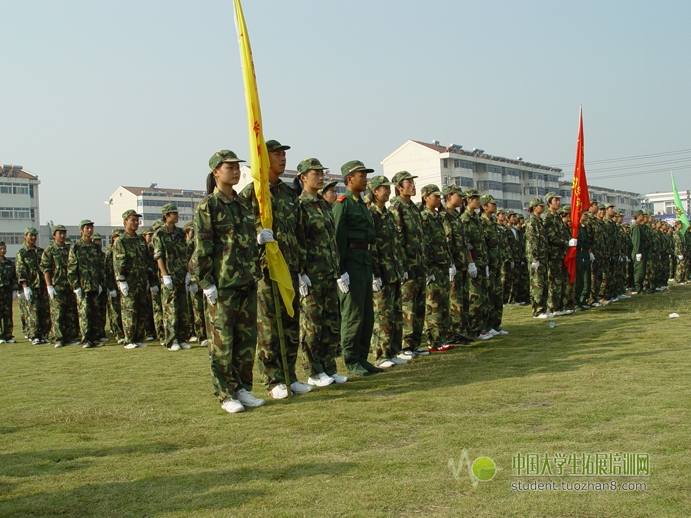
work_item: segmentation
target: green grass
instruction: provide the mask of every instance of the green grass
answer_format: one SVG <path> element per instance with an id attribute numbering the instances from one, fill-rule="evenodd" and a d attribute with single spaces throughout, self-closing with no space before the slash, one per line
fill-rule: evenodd
<path id="1" fill-rule="evenodd" d="M 528 308 L 506 308 L 505 327 L 511 335 L 421 359 L 379 375 L 321 389 L 284 401 L 268 401 L 264 407 L 233 416 L 223 412 L 212 394 L 206 350 L 198 348 L 173 354 L 156 345 L 130 352 L 112 343 L 96 350 L 20 343 L 0 345 L 0 516 L 237 516 L 241 517 L 462 516 L 674 517 L 691 515 L 688 493 L 691 469 L 689 426 L 691 348 L 688 342 L 691 286 L 675 286 L 671 290 L 556 319 L 556 328 L 531 318 Z M 648 478 L 615 480 L 646 483 L 645 491 L 517 492 L 510 489 L 516 479 L 511 464 L 516 453 L 549 453 L 637 452 L 649 454 L 652 473 Z M 458 462 L 464 449 L 470 458 L 491 457 L 499 469 L 495 477 L 474 487 L 466 471 L 456 479 L 448 461 Z M 255 395 L 265 394 L 256 376 Z M 683 318 L 668 319 L 670 312 L 678 312 Z M 566 481 L 600 480 L 588 477 Z"/>

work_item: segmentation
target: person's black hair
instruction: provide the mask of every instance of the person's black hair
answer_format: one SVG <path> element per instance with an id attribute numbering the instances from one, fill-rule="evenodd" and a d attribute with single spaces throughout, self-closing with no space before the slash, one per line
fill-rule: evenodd
<path id="1" fill-rule="evenodd" d="M 304 189 L 303 184 L 300 178 L 300 174 L 299 174 L 293 179 L 292 186 L 293 190 L 298 194 L 298 196 L 302 193 L 303 189 Z"/>
<path id="2" fill-rule="evenodd" d="M 206 181 L 206 187 L 207 195 L 208 195 L 212 194 L 216 186 L 216 180 L 214 176 L 213 171 L 208 174 Z"/>

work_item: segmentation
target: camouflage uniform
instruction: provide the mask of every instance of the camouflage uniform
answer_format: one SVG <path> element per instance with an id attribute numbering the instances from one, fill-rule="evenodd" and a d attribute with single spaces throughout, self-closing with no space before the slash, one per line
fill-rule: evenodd
<path id="1" fill-rule="evenodd" d="M 547 240 L 547 277 L 548 291 L 547 308 L 548 312 L 553 313 L 559 312 L 564 310 L 563 303 L 566 287 L 568 280 L 568 273 L 564 264 L 564 261 L 568 247 L 568 240 L 565 239 L 564 225 L 560 215 L 555 211 L 547 209 L 543 221 L 543 226 Z M 547 194 L 547 201 L 549 202 L 551 194 Z"/>
<path id="2" fill-rule="evenodd" d="M 686 256 L 686 248 L 684 238 L 680 230 L 675 230 L 673 235 L 674 249 L 674 254 L 677 258 L 677 262 L 674 274 L 674 278 L 677 283 L 685 282 L 686 278 L 686 262 L 689 260 Z M 680 255 L 682 258 L 678 259 Z"/>
<path id="3" fill-rule="evenodd" d="M 451 260 L 456 269 L 456 274 L 450 285 L 449 325 L 447 335 L 448 341 L 457 342 L 466 338 L 463 334 L 467 332 L 468 308 L 468 294 L 467 247 L 465 235 L 465 229 L 461 221 L 461 213 L 455 209 L 448 208 L 443 212 L 447 242 L 451 255 Z M 453 193 L 465 196 L 458 186 L 447 186 L 442 193 L 446 195 Z"/>
<path id="4" fill-rule="evenodd" d="M 511 225 L 507 225 L 505 232 L 508 254 L 509 257 L 505 263 L 504 286 L 504 301 L 508 304 L 513 304 L 518 302 L 522 302 L 520 285 L 522 273 L 525 268 L 525 247 L 522 241 L 522 236 L 521 232 Z"/>
<path id="5" fill-rule="evenodd" d="M 590 254 L 592 249 L 591 238 L 588 232 L 588 225 L 580 222 L 577 238 L 576 265 L 575 294 L 575 301 L 578 307 L 582 309 L 588 306 L 588 300 L 590 296 L 592 278 Z"/>
<path id="6" fill-rule="evenodd" d="M 592 274 L 591 285 L 591 292 L 589 300 L 590 303 L 597 303 L 599 300 L 599 291 L 602 283 L 603 267 L 605 260 L 605 253 L 606 246 L 604 242 L 604 229 L 596 213 L 589 216 L 587 226 L 588 233 L 591 240 L 591 249 L 595 260 L 591 262 L 591 270 Z M 594 200 L 590 200 L 592 205 Z"/>
<path id="7" fill-rule="evenodd" d="M 530 296 L 533 316 L 537 316 L 546 312 L 546 307 L 548 292 L 547 280 L 548 258 L 548 244 L 547 237 L 542 220 L 533 213 L 526 224 L 526 253 L 528 265 L 530 269 Z M 536 199 L 531 202 L 532 207 L 540 201 Z M 532 267 L 532 263 L 540 263 L 537 269 Z"/>
<path id="8" fill-rule="evenodd" d="M 102 236 L 95 232 L 93 236 L 93 241 L 97 249 L 99 257 L 99 263 L 101 267 L 102 275 L 102 282 L 101 289 L 96 301 L 96 316 L 95 323 L 96 337 L 101 341 L 105 341 L 106 337 L 105 327 L 106 328 L 108 305 L 108 293 L 105 284 L 105 273 L 104 269 L 105 265 L 105 253 L 102 246 Z"/>
<path id="9" fill-rule="evenodd" d="M 487 296 L 485 300 L 486 304 L 487 324 L 488 330 L 493 329 L 497 331 L 501 328 L 501 324 L 503 315 L 503 287 L 501 281 L 501 269 L 506 245 L 502 248 L 501 230 L 497 224 L 494 215 L 489 216 L 484 212 L 480 218 L 482 225 L 483 234 L 487 250 L 489 273 L 487 280 Z M 481 205 L 485 205 L 489 203 L 496 203 L 496 200 L 490 195 L 483 195 L 481 198 Z"/>
<path id="10" fill-rule="evenodd" d="M 153 290 L 150 289 L 149 299 L 144 309 L 145 313 L 145 332 L 147 339 L 155 337 L 163 344 L 165 344 L 165 333 L 161 287 L 158 271 L 158 267 L 154 257 L 154 252 L 153 235 L 163 224 L 161 220 L 156 220 L 150 228 L 143 227 L 140 232 L 141 237 L 151 236 L 147 243 L 147 248 L 150 261 L 149 267 L 155 272 L 154 281 L 150 283 L 150 288 L 155 287 Z"/>
<path id="11" fill-rule="evenodd" d="M 617 244 L 616 224 L 610 219 L 606 217 L 603 220 L 603 239 L 606 244 L 605 251 L 605 260 L 603 268 L 602 282 L 599 295 L 601 299 L 609 300 L 615 297 L 615 270 L 618 266 L 619 262 L 619 250 Z"/>
<path id="12" fill-rule="evenodd" d="M 98 319 L 97 312 L 97 298 L 102 290 L 103 282 L 103 271 L 104 261 L 97 246 L 93 241 L 86 243 L 80 238 L 70 249 L 68 264 L 68 279 L 73 290 L 81 289 L 83 295 L 77 298 L 79 321 L 83 344 L 88 344 L 97 341 L 99 333 L 97 326 Z"/>
<path id="13" fill-rule="evenodd" d="M 645 224 L 636 221 L 632 224 L 631 231 L 631 239 L 632 243 L 631 256 L 634 266 L 634 291 L 639 293 L 643 292 L 646 268 L 647 256 L 647 228 Z M 635 218 L 637 214 L 643 213 L 637 211 L 634 215 Z M 640 254 L 640 260 L 638 257 Z"/>
<path id="14" fill-rule="evenodd" d="M 469 331 L 474 337 L 489 330 L 488 319 L 488 278 L 486 274 L 486 269 L 488 265 L 488 253 L 480 216 L 470 209 L 466 209 L 461 218 L 465 231 L 467 246 L 477 270 L 477 277 L 469 277 L 469 316 L 468 325 Z M 466 192 L 468 198 L 479 196 L 476 190 L 472 189 Z"/>
<path id="15" fill-rule="evenodd" d="M 76 299 L 69 282 L 68 275 L 68 263 L 70 247 L 66 244 L 61 248 L 53 241 L 44 251 L 41 261 L 41 269 L 44 274 L 49 274 L 51 278 L 51 283 L 57 293 L 50 302 L 51 322 L 51 339 L 57 342 L 65 343 L 74 341 L 79 339 L 79 331 Z"/>
<path id="16" fill-rule="evenodd" d="M 197 337 L 200 343 L 207 339 L 205 327 L 205 317 L 203 297 L 203 293 L 199 288 L 195 291 L 190 289 L 188 297 L 189 316 L 190 324 L 190 336 Z M 191 261 L 194 255 L 195 245 L 193 222 L 189 222 L 183 228 L 185 231 L 192 230 L 192 237 L 187 236 L 187 254 L 188 270 L 190 274 L 190 288 L 194 285 L 198 285 L 198 280 L 195 275 L 194 269 L 192 268 Z"/>
<path id="17" fill-rule="evenodd" d="M 25 244 L 17 253 L 15 265 L 20 286 L 27 285 L 32 291 L 31 301 L 27 301 L 27 335 L 29 339 L 46 339 L 49 333 L 50 328 L 49 301 L 44 278 L 40 269 L 40 265 L 43 249 L 37 246 L 30 248 Z"/>
<path id="18" fill-rule="evenodd" d="M 13 295 L 18 288 L 15 268 L 13 263 L 5 257 L 0 262 L 0 340 L 8 341 L 13 339 L 13 326 L 12 307 Z M 4 242 L 0 242 L 0 246 L 4 246 Z"/>
<path id="19" fill-rule="evenodd" d="M 120 299 L 118 295 L 118 290 L 113 269 L 113 251 L 112 244 L 106 247 L 104 259 L 104 282 L 105 288 L 108 293 L 108 317 L 110 332 L 117 340 L 124 340 L 124 335 L 122 327 Z M 118 238 L 122 235 L 123 231 L 119 229 L 115 229 L 112 234 Z"/>
<path id="20" fill-rule="evenodd" d="M 217 304 L 206 303 L 209 318 L 206 323 L 211 374 L 215 393 L 221 403 L 227 397 L 234 398 L 238 390 L 252 391 L 254 358 L 257 339 L 257 282 L 261 275 L 257 265 L 257 247 L 254 216 L 247 200 L 237 195 L 231 199 L 216 187 L 212 194 L 204 198 L 199 205 L 194 218 L 195 242 L 195 255 L 192 262 L 194 274 L 202 291 L 216 285 L 218 292 Z"/>
<path id="21" fill-rule="evenodd" d="M 301 298 L 301 316 L 300 343 L 303 360 L 303 368 L 307 377 L 316 378 L 322 373 L 332 376 L 337 373 L 336 362 L 336 352 L 340 338 L 340 316 L 337 284 L 336 280 L 339 275 L 339 255 L 336 246 L 334 217 L 326 201 L 319 195 L 315 196 L 304 189 L 299 198 L 299 207 L 302 213 L 306 255 L 305 272 L 311 283 L 308 295 Z M 307 169 L 300 169 L 305 172 L 313 168 L 323 168 L 317 159 L 311 159 Z"/>

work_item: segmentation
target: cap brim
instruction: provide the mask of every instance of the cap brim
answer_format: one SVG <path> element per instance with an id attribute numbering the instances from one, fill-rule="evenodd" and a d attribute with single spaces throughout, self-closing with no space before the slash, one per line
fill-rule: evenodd
<path id="1" fill-rule="evenodd" d="M 225 159 L 220 162 L 221 163 L 234 163 L 245 162 L 247 161 L 238 158 L 232 159 L 232 158 L 230 159 Z"/>

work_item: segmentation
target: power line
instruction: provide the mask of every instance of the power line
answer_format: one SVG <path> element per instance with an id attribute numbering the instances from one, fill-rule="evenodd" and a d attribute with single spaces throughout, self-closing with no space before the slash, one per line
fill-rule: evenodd
<path id="1" fill-rule="evenodd" d="M 656 157 L 678 155 L 680 154 L 691 153 L 691 149 L 684 149 L 686 150 L 681 150 L 657 153 L 616 158 L 606 159 L 591 161 L 586 161 L 586 167 L 590 164 L 596 164 L 636 160 Z M 573 162 L 570 163 L 554 164 L 553 167 L 563 168 L 572 167 L 576 164 Z"/>

